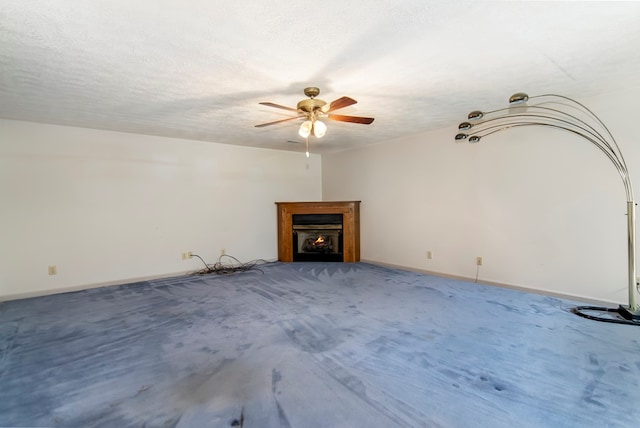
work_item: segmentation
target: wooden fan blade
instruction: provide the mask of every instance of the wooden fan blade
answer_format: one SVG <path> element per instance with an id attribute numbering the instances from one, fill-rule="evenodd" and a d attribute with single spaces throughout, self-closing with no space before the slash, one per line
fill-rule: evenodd
<path id="1" fill-rule="evenodd" d="M 266 123 L 255 125 L 255 127 L 264 127 L 276 124 L 293 120 L 300 118 L 298 117 L 291 117 L 289 118 L 283 119 L 276 121 Z"/>
<path id="2" fill-rule="evenodd" d="M 277 108 L 287 110 L 296 112 L 298 111 L 297 109 L 281 105 L 269 102 L 260 102 L 259 104 L 263 105 Z"/>
<path id="3" fill-rule="evenodd" d="M 329 114 L 327 118 L 338 121 L 354 123 L 365 124 L 371 124 L 374 120 L 374 118 L 363 117 L 351 116 L 341 115 Z"/>
<path id="4" fill-rule="evenodd" d="M 330 103 L 329 109 L 326 111 L 328 112 L 343 108 L 357 103 L 357 101 L 349 97 L 344 96 L 342 97 L 337 99 Z"/>

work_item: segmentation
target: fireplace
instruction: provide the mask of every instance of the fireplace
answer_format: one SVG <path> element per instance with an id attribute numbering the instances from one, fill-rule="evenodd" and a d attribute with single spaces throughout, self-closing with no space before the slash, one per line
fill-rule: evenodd
<path id="1" fill-rule="evenodd" d="M 293 261 L 335 261 L 342 262 L 343 258 L 342 247 L 343 247 L 342 214 L 292 214 Z"/>
<path id="2" fill-rule="evenodd" d="M 278 260 L 284 262 L 318 261 L 345 262 L 356 262 L 360 260 L 359 217 L 359 207 L 360 201 L 349 201 L 345 202 L 276 202 L 278 209 Z"/>

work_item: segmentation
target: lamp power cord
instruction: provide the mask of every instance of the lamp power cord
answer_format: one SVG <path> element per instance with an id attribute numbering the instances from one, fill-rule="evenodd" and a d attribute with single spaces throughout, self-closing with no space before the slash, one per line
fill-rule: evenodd
<path id="1" fill-rule="evenodd" d="M 589 319 L 597 321 L 612 323 L 640 326 L 640 319 L 635 319 L 635 316 L 628 320 L 622 313 L 622 308 L 612 308 L 593 306 L 579 306 L 571 308 L 571 312 L 579 316 Z M 583 312 L 586 311 L 593 311 L 605 313 L 613 313 L 618 314 L 618 317 L 605 317 L 593 315 Z"/>

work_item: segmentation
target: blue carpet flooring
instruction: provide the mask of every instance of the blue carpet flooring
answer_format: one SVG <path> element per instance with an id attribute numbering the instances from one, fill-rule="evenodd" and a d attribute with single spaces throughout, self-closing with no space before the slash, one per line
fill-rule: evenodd
<path id="1" fill-rule="evenodd" d="M 0 427 L 279 427 L 288 428 L 341 427 L 638 427 L 640 423 L 640 329 L 634 326 L 603 323 L 582 318 L 568 312 L 577 302 L 360 263 L 269 263 L 251 271 L 227 275 L 186 276 L 0 303 Z"/>

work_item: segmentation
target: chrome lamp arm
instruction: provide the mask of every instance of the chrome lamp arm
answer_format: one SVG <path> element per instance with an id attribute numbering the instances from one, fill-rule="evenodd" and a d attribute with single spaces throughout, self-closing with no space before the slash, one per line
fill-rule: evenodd
<path id="1" fill-rule="evenodd" d="M 570 132 L 581 137 L 595 146 L 611 161 L 623 181 L 627 202 L 628 282 L 629 301 L 627 306 L 620 305 L 617 309 L 590 307 L 577 307 L 573 312 L 585 317 L 603 321 L 612 321 L 611 319 L 596 317 L 584 314 L 583 309 L 616 312 L 623 318 L 622 323 L 640 323 L 640 308 L 637 302 L 637 296 L 640 291 L 636 278 L 635 231 L 635 205 L 632 184 L 625 160 L 619 147 L 612 134 L 600 119 L 584 105 L 568 97 L 554 94 L 548 94 L 530 97 L 524 93 L 516 93 L 509 98 L 510 107 L 487 112 L 477 111 L 470 112 L 467 121 L 461 123 L 458 127 L 461 132 L 454 137 L 457 142 L 467 141 L 471 143 L 477 143 L 484 137 L 504 130 L 527 126 L 543 126 Z"/>

